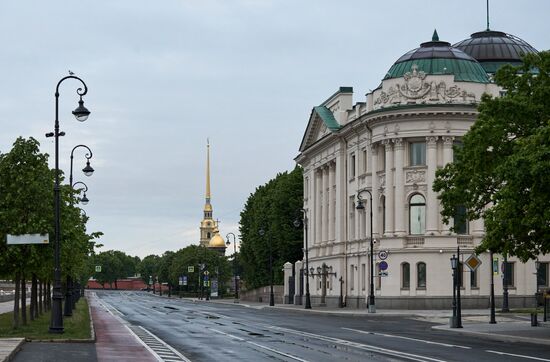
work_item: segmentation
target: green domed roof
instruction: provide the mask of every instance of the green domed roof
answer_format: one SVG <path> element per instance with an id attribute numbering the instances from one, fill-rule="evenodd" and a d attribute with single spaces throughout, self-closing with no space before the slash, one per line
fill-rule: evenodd
<path id="1" fill-rule="evenodd" d="M 449 42 L 440 41 L 436 31 L 435 31 L 431 41 L 422 43 L 419 48 L 413 49 L 402 56 L 395 62 L 386 75 L 384 79 L 398 78 L 403 77 L 405 73 L 410 72 L 414 65 L 420 70 L 429 75 L 437 75 L 450 74 L 454 75 L 456 81 L 461 81 L 483 83 L 490 83 L 487 74 L 481 64 L 469 55 L 458 49 L 451 46 Z"/>

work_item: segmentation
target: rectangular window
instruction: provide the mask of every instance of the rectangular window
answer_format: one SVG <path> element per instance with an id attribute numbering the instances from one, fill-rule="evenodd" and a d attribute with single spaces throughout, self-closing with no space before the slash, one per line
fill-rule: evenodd
<path id="1" fill-rule="evenodd" d="M 410 144 L 409 152 L 410 160 L 410 166 L 426 165 L 426 146 L 425 142 L 413 142 L 411 143 Z"/>
<path id="2" fill-rule="evenodd" d="M 503 282 L 510 287 L 515 287 L 515 281 L 514 274 L 515 276 L 514 269 L 514 262 L 506 262 L 504 266 L 504 280 Z"/>
<path id="3" fill-rule="evenodd" d="M 354 291 L 354 265 L 352 265 L 354 264 L 350 265 L 350 290 Z"/>
<path id="4" fill-rule="evenodd" d="M 468 234 L 468 222 L 466 212 L 466 208 L 461 205 L 456 207 L 455 211 L 454 222 L 454 232 L 457 234 L 461 235 Z"/>
<path id="5" fill-rule="evenodd" d="M 403 263 L 402 266 L 402 289 L 409 289 L 410 287 L 410 264 L 408 263 Z"/>
<path id="6" fill-rule="evenodd" d="M 355 154 L 352 153 L 350 157 L 349 167 L 350 173 L 350 178 L 354 178 L 356 175 L 356 158 Z"/>
<path id="7" fill-rule="evenodd" d="M 366 290 L 366 281 L 367 277 L 366 272 L 366 264 L 362 264 L 361 267 L 361 287 L 363 291 Z"/>
<path id="8" fill-rule="evenodd" d="M 475 271 L 470 271 L 470 285 L 472 289 L 478 288 L 478 275 L 477 270 Z"/>
<path id="9" fill-rule="evenodd" d="M 463 148 L 463 144 L 461 141 L 457 140 L 453 142 L 453 162 L 456 162 L 457 158 L 456 157 L 457 152 L 461 149 Z"/>
<path id="10" fill-rule="evenodd" d="M 367 157 L 368 157 L 367 150 L 365 149 L 362 150 L 363 162 L 363 173 L 367 173 L 368 160 Z"/>
<path id="11" fill-rule="evenodd" d="M 425 289 L 426 287 L 426 264 L 422 262 L 421 262 L 417 264 L 417 288 L 421 289 Z"/>
<path id="12" fill-rule="evenodd" d="M 351 196 L 349 199 L 349 226 L 348 224 L 349 232 L 349 239 L 351 240 L 355 240 L 355 219 L 356 211 L 355 196 Z M 362 214 L 358 212 L 359 216 Z"/>
<path id="13" fill-rule="evenodd" d="M 540 262 L 539 265 L 537 272 L 537 286 L 541 287 L 545 287 L 549 286 L 548 279 L 549 267 L 549 263 L 547 262 Z"/>

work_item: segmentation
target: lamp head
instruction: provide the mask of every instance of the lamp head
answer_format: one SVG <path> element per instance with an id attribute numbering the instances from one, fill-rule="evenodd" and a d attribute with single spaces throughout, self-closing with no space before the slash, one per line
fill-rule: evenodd
<path id="1" fill-rule="evenodd" d="M 90 163 L 91 162 L 87 161 L 86 165 L 82 170 L 85 175 L 88 176 L 88 177 L 92 175 L 95 170 L 90 166 Z"/>
<path id="2" fill-rule="evenodd" d="M 85 192 L 83 195 L 83 196 L 80 201 L 83 205 L 87 205 L 89 203 L 89 199 L 87 197 Z"/>
<path id="3" fill-rule="evenodd" d="M 357 202 L 357 204 L 356 209 L 359 210 L 364 210 L 365 208 L 365 207 L 362 200 L 360 198 Z"/>
<path id="4" fill-rule="evenodd" d="M 258 232 L 258 233 L 260 236 L 264 236 L 265 234 L 265 233 L 264 229 L 260 229 Z"/>
<path id="5" fill-rule="evenodd" d="M 453 254 L 453 255 L 450 259 L 452 269 L 455 270 L 457 267 L 457 261 L 458 261 L 457 257 Z"/>
<path id="6" fill-rule="evenodd" d="M 226 246 L 229 246 L 231 244 L 229 240 L 226 241 Z"/>
<path id="7" fill-rule="evenodd" d="M 299 219 L 295 219 L 293 222 L 293 225 L 297 228 L 299 228 L 301 225 L 301 221 Z"/>
<path id="8" fill-rule="evenodd" d="M 84 105 L 84 100 L 83 102 L 82 97 L 81 95 L 79 102 L 79 106 L 72 112 L 75 117 L 78 121 L 82 122 L 86 121 L 90 113 L 90 112 Z"/>

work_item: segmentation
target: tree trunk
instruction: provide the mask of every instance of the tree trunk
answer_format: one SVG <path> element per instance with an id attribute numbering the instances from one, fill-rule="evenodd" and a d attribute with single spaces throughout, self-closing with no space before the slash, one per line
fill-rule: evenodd
<path id="1" fill-rule="evenodd" d="M 51 282 L 49 281 L 47 282 L 46 295 L 46 302 L 47 310 L 49 311 L 51 308 Z"/>
<path id="2" fill-rule="evenodd" d="M 116 278 L 114 282 L 115 284 L 115 289 L 118 290 L 118 287 L 117 280 Z"/>
<path id="3" fill-rule="evenodd" d="M 29 318 L 31 322 L 34 321 L 35 318 L 34 313 L 35 308 L 34 303 L 35 296 L 34 293 L 35 292 L 34 285 L 34 273 L 32 273 L 31 280 L 31 286 L 30 293 L 31 291 L 30 299 L 29 314 Z"/>
<path id="4" fill-rule="evenodd" d="M 14 329 L 18 328 L 20 324 L 19 316 L 20 304 L 19 305 L 20 299 L 19 301 L 20 293 L 20 274 L 19 272 L 15 272 L 15 276 L 14 280 L 15 286 L 14 305 L 13 312 L 13 321 L 12 325 Z"/>
<path id="5" fill-rule="evenodd" d="M 43 311 L 43 284 L 42 280 L 39 280 L 38 287 L 38 311 L 39 315 L 42 315 Z"/>
<path id="6" fill-rule="evenodd" d="M 34 318 L 38 318 L 39 314 L 38 313 L 38 282 L 37 277 L 35 273 L 32 273 L 31 303 L 33 307 L 32 310 L 32 314 Z"/>
<path id="7" fill-rule="evenodd" d="M 27 296 L 26 295 L 26 284 L 25 277 L 24 273 L 21 273 L 21 321 L 22 325 L 27 325 L 27 319 L 26 300 Z"/>

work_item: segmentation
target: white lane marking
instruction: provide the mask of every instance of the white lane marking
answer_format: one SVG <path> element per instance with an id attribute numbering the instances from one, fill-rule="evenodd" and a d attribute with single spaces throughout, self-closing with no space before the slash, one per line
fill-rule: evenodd
<path id="1" fill-rule="evenodd" d="M 275 349 L 265 346 L 249 341 L 246 342 L 255 346 L 272 352 L 298 361 L 304 362 L 308 362 L 308 360 L 305 360 L 293 355 L 279 351 Z"/>
<path id="2" fill-rule="evenodd" d="M 448 347 L 453 347 L 467 349 L 471 349 L 471 347 L 451 344 L 420 339 L 402 336 L 373 332 L 366 331 L 350 328 L 342 327 L 342 329 L 348 330 L 364 334 L 369 334 L 382 336 L 386 337 L 403 339 L 430 344 L 438 345 Z"/>
<path id="3" fill-rule="evenodd" d="M 143 341 L 126 325 L 123 326 L 136 338 L 136 340 L 144 346 L 157 360 L 158 361 L 163 361 L 163 359 L 152 349 Z"/>
<path id="4" fill-rule="evenodd" d="M 530 359 L 542 361 L 550 361 L 550 359 L 546 359 L 538 357 L 529 356 L 516 354 L 502 352 L 490 350 L 486 350 L 486 352 L 502 355 L 506 355 L 521 358 Z"/>
<path id="5" fill-rule="evenodd" d="M 225 332 L 212 328 L 207 328 L 215 332 L 229 337 L 240 341 L 244 341 L 246 340 L 242 338 Z"/>
<path id="6" fill-rule="evenodd" d="M 291 333 L 321 340 L 334 343 L 369 351 L 403 358 L 415 361 L 424 362 L 424 361 L 445 362 L 444 360 L 403 352 L 365 344 L 350 341 L 337 338 L 320 335 L 281 327 L 271 326 L 266 326 L 269 328 L 284 331 Z"/>
<path id="7" fill-rule="evenodd" d="M 189 359 L 175 349 L 162 340 L 152 333 L 145 328 L 141 326 L 138 327 L 141 328 L 141 329 L 161 343 L 184 361 L 188 362 L 192 362 Z"/>

